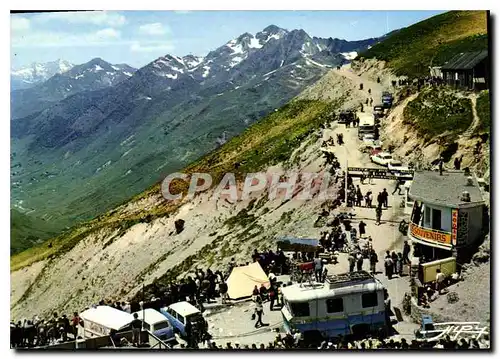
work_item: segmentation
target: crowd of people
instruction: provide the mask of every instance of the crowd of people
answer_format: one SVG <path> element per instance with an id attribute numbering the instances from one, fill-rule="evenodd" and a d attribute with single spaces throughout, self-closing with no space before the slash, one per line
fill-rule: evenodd
<path id="1" fill-rule="evenodd" d="M 359 340 L 354 340 L 341 336 L 335 340 L 327 341 L 323 341 L 317 344 L 305 342 L 300 332 L 295 330 L 285 334 L 278 334 L 273 342 L 247 345 L 242 345 L 236 341 L 235 343 L 227 342 L 225 346 L 208 341 L 203 348 L 211 350 L 292 350 L 296 349 L 323 350 L 352 350 L 356 351 L 375 350 L 426 350 L 439 349 L 456 350 L 487 349 L 490 347 L 488 335 L 481 337 L 478 341 L 476 338 L 452 340 L 448 334 L 444 338 L 434 341 L 427 341 L 414 339 L 409 342 L 404 338 L 397 340 L 390 338 L 380 338 L 368 336 L 367 338 Z"/>

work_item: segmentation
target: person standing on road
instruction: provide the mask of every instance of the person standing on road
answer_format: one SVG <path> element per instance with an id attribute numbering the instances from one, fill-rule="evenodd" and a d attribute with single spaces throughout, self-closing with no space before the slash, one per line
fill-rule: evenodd
<path id="1" fill-rule="evenodd" d="M 375 210 L 376 214 L 376 225 L 380 225 L 381 224 L 381 220 L 382 210 L 381 206 L 377 206 Z"/>
<path id="2" fill-rule="evenodd" d="M 350 252 L 348 256 L 349 268 L 349 272 L 354 272 L 355 263 L 356 261 L 352 253 Z"/>
<path id="3" fill-rule="evenodd" d="M 359 228 L 359 234 L 360 238 L 363 238 L 364 234 L 365 236 L 366 230 L 365 232 L 366 224 L 361 220 L 358 226 Z"/>
<path id="4" fill-rule="evenodd" d="M 385 187 L 381 193 L 382 195 L 382 201 L 385 208 L 388 208 L 388 195 L 389 195 L 386 189 Z"/>
<path id="5" fill-rule="evenodd" d="M 389 280 L 392 279 L 393 269 L 393 262 L 390 255 L 387 255 L 384 261 L 385 273 L 385 274 Z"/>
<path id="6" fill-rule="evenodd" d="M 411 248 L 409 244 L 408 245 L 408 241 L 404 241 L 404 245 L 403 249 L 402 258 L 404 264 L 409 264 L 411 263 L 409 259 L 409 255 L 411 251 Z"/>
<path id="7" fill-rule="evenodd" d="M 262 326 L 264 326 L 268 325 L 262 322 L 263 308 L 262 299 L 259 297 L 257 297 L 255 304 L 255 312 L 257 319 L 255 324 L 255 328 L 258 328 Z"/>
<path id="8" fill-rule="evenodd" d="M 362 193 L 360 189 L 359 185 L 357 185 L 356 194 L 356 206 L 361 206 L 361 204 L 363 197 Z"/>
<path id="9" fill-rule="evenodd" d="M 378 207 L 382 208 L 383 202 L 383 197 L 382 192 L 379 192 L 377 196 L 377 199 Z"/>
<path id="10" fill-rule="evenodd" d="M 436 292 L 437 290 L 438 294 L 442 294 L 442 290 L 444 289 L 444 284 L 445 276 L 441 271 L 440 269 L 436 269 Z"/>

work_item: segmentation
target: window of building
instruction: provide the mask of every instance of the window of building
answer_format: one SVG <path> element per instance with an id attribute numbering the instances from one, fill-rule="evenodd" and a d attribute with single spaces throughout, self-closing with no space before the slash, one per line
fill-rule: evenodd
<path id="1" fill-rule="evenodd" d="M 431 222 L 431 211 L 429 207 L 427 206 L 425 206 L 424 215 L 424 227 L 429 226 L 430 226 Z"/>
<path id="2" fill-rule="evenodd" d="M 310 315 L 309 303 L 307 302 L 303 302 L 301 303 L 289 303 L 291 304 L 292 314 L 297 317 L 306 317 Z"/>
<path id="3" fill-rule="evenodd" d="M 377 292 L 373 292 L 369 293 L 366 293 L 362 294 L 362 307 L 365 308 L 371 307 L 375 307 L 378 305 L 378 301 Z"/>
<path id="4" fill-rule="evenodd" d="M 334 299 L 330 299 L 326 300 L 327 313 L 339 313 L 344 311 L 343 302 L 343 298 L 332 298 Z"/>
<path id="5" fill-rule="evenodd" d="M 441 230 L 441 210 L 436 209 L 432 208 L 432 228 L 437 230 Z"/>

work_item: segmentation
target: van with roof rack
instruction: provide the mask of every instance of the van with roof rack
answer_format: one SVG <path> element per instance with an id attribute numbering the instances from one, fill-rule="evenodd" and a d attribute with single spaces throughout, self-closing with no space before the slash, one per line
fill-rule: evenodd
<path id="1" fill-rule="evenodd" d="M 308 283 L 296 284 L 283 288 L 282 292 L 284 303 L 282 314 L 286 331 L 294 329 L 304 334 L 304 339 L 309 338 L 313 340 L 323 340 L 340 336 L 350 336 L 363 337 L 369 333 L 387 333 L 390 303 L 387 299 L 387 292 L 382 283 L 366 271 L 327 276 L 325 283 Z"/>

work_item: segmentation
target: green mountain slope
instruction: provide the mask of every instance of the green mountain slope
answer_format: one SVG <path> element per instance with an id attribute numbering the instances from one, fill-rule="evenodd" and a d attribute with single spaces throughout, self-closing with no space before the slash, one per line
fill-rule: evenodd
<path id="1" fill-rule="evenodd" d="M 488 49 L 487 21 L 488 13 L 484 11 L 450 11 L 425 20 L 396 32 L 383 41 L 375 45 L 361 54 L 357 60 L 364 58 L 376 58 L 387 62 L 397 75 L 406 75 L 412 77 L 429 75 L 429 66 L 440 66 L 459 52 Z"/>
<path id="2" fill-rule="evenodd" d="M 33 243 L 41 242 L 55 235 L 61 228 L 54 228 L 51 223 L 22 213 L 12 208 L 10 214 L 11 216 L 11 254 L 19 252 L 28 248 L 33 245 Z"/>
<path id="3" fill-rule="evenodd" d="M 221 175 L 226 172 L 231 172 L 240 174 L 258 171 L 267 165 L 272 165 L 290 157 L 293 150 L 298 147 L 305 137 L 311 134 L 340 105 L 341 101 L 331 102 L 307 100 L 295 100 L 268 115 L 248 128 L 244 132 L 185 168 L 182 172 L 188 174 L 199 172 L 210 172 L 213 177 L 213 183 L 217 184 Z M 168 216 L 176 211 L 179 205 L 175 203 L 164 200 L 161 195 L 159 182 L 117 208 L 90 221 L 80 224 L 50 240 L 53 245 L 49 248 L 47 242 L 28 249 L 11 257 L 11 271 L 17 270 L 34 262 L 63 254 L 72 248 L 82 239 L 99 230 L 103 230 L 108 233 L 117 232 L 114 238 L 118 238 L 125 230 L 138 223 L 148 223 L 157 218 Z M 174 193 L 188 189 L 184 182 L 177 186 L 174 181 L 170 190 Z M 153 200 L 154 205 L 144 206 L 142 200 Z"/>

